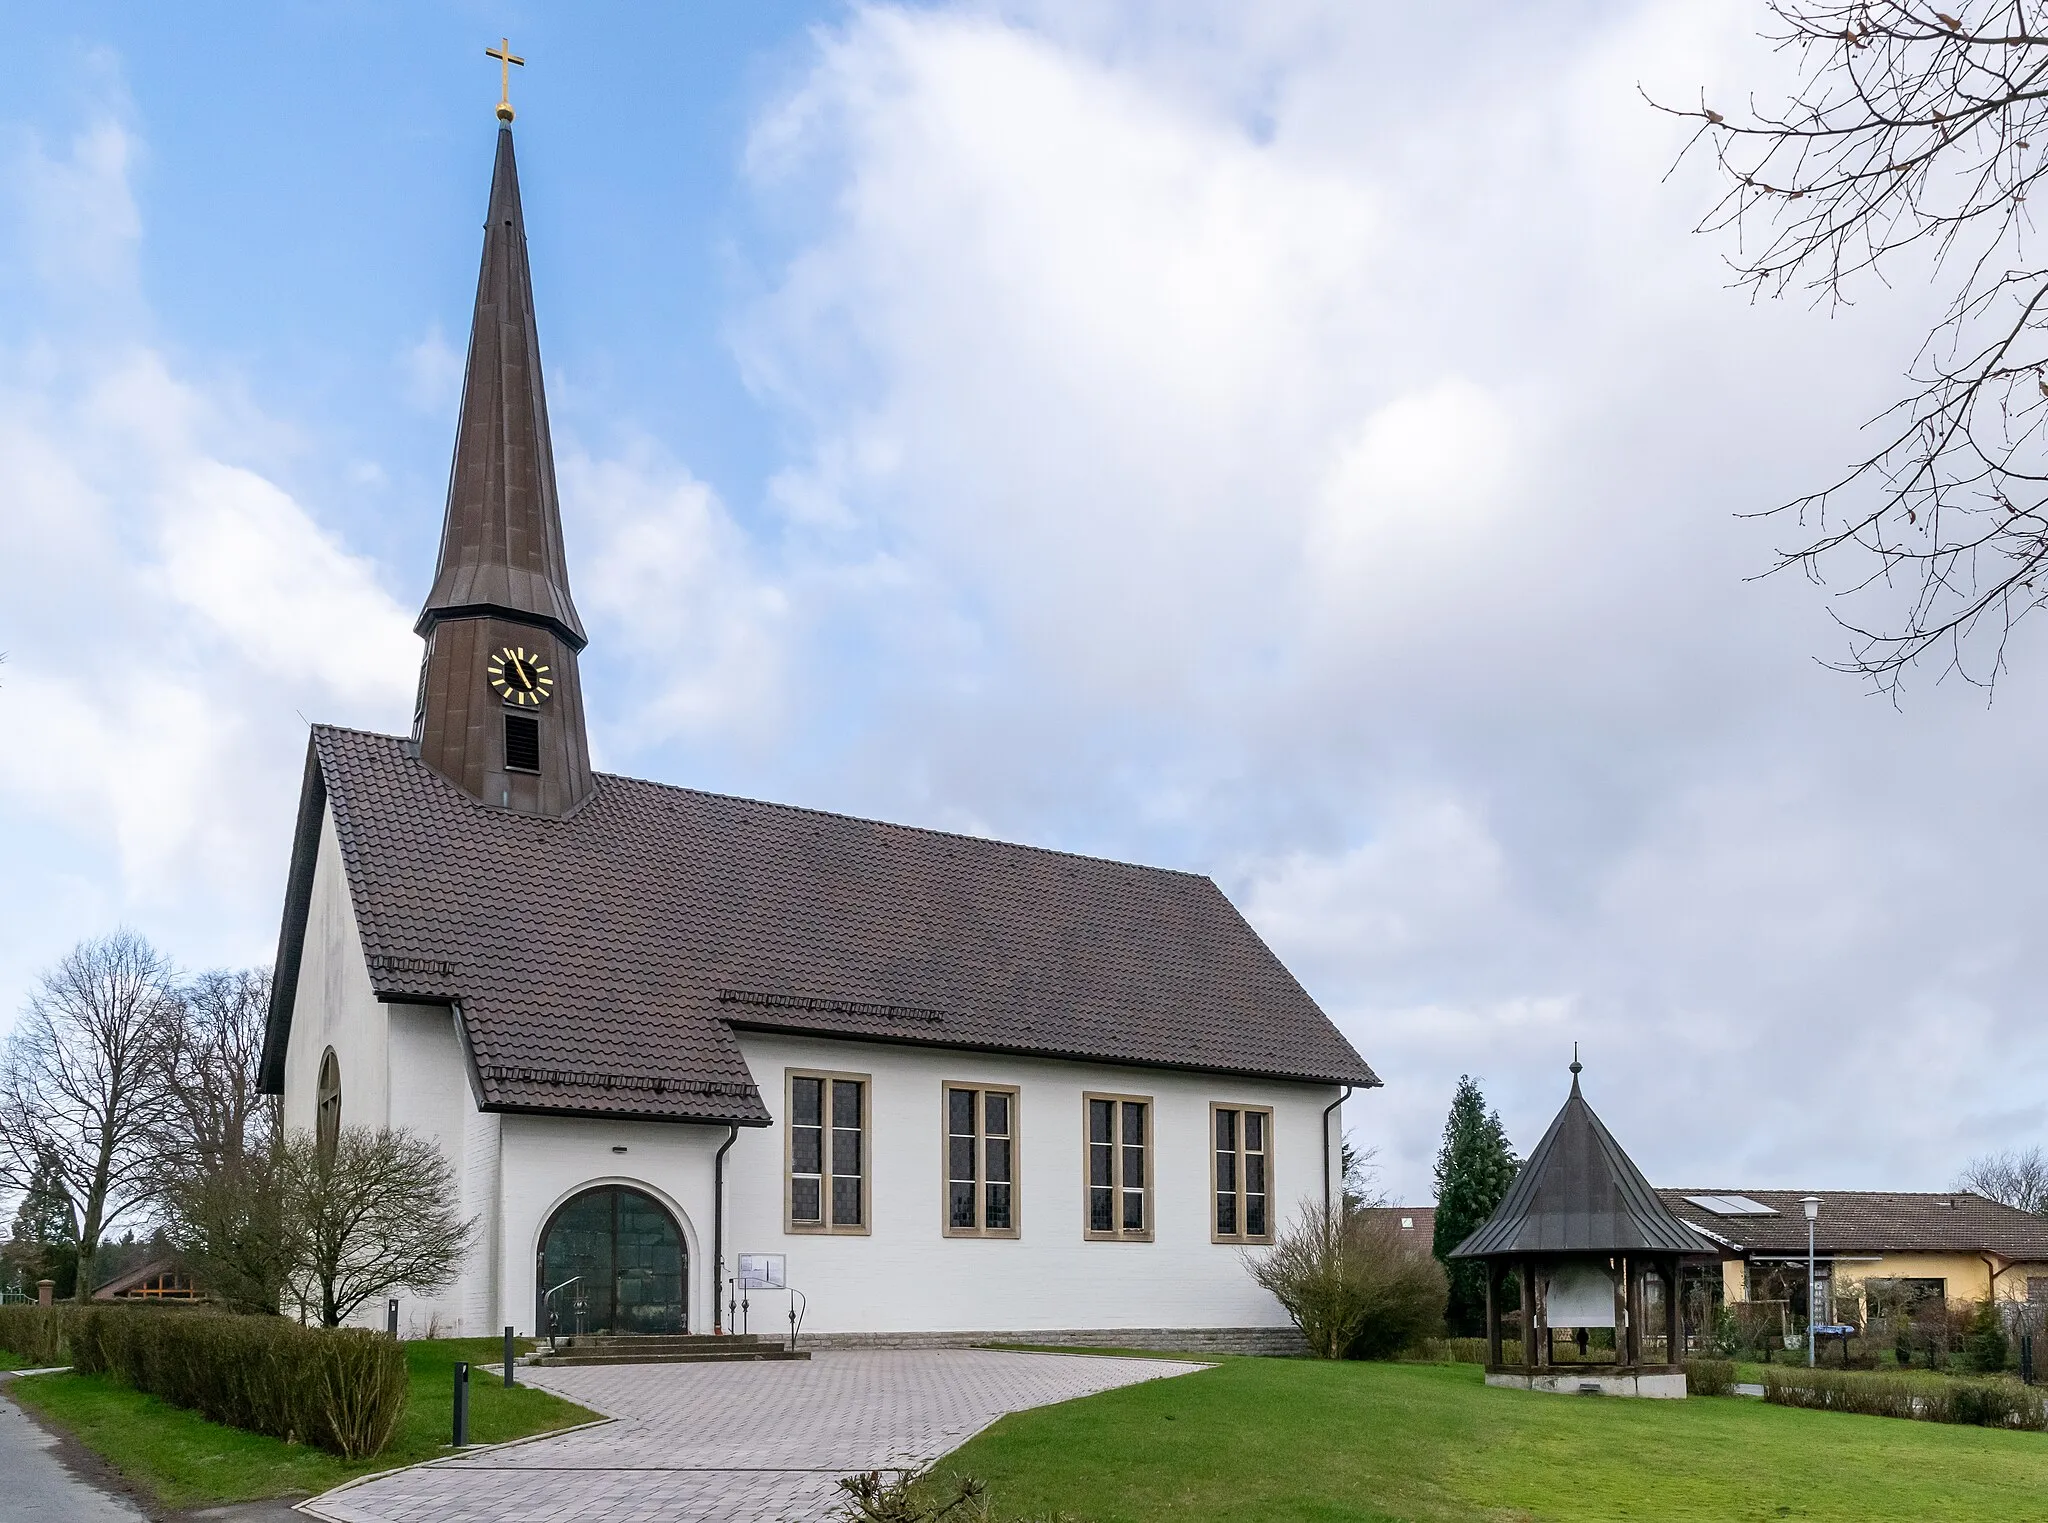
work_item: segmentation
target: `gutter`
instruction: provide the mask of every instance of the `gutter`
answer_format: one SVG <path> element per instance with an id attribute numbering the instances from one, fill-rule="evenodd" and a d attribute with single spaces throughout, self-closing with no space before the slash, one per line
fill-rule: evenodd
<path id="1" fill-rule="evenodd" d="M 1330 1122 L 1331 1114 L 1344 1104 L 1353 1093 L 1353 1085 L 1346 1084 L 1338 1098 L 1322 1111 L 1323 1153 L 1323 1206 L 1326 1220 L 1332 1208 Z"/>
<path id="2" fill-rule="evenodd" d="M 714 1257 L 712 1281 L 712 1305 L 714 1316 L 714 1333 L 722 1334 L 727 1331 L 723 1323 L 723 1239 L 724 1205 L 723 1179 L 726 1154 L 736 1141 L 739 1128 L 736 1123 L 729 1123 L 729 1136 L 716 1153 L 714 1164 Z"/>

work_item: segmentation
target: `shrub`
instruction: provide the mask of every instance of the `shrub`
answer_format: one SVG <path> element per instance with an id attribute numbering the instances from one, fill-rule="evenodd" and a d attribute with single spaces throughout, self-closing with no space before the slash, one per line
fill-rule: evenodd
<path id="1" fill-rule="evenodd" d="M 1419 1362 L 1486 1364 L 1489 1347 L 1485 1338 L 1449 1338 L 1425 1337 L 1415 1342 L 1404 1351 L 1403 1357 Z"/>
<path id="2" fill-rule="evenodd" d="M 1967 1425 L 2037 1429 L 2048 1428 L 2048 1405 L 2036 1392 L 2014 1383 L 1949 1381 L 1917 1388 L 1906 1380 L 1807 1370 L 1767 1370 L 1764 1378 L 1765 1400 L 1781 1405 Z"/>
<path id="3" fill-rule="evenodd" d="M 55 1365 L 63 1362 L 68 1308 L 60 1305 L 46 1308 L 36 1305 L 0 1306 L 0 1349 L 38 1365 Z"/>
<path id="4" fill-rule="evenodd" d="M 1966 1368 L 1979 1373 L 1995 1373 L 2006 1368 L 2010 1352 L 2010 1347 L 2000 1310 L 1994 1301 L 1987 1299 L 1972 1307 L 1968 1328 L 1961 1341 L 1962 1360 Z"/>
<path id="5" fill-rule="evenodd" d="M 1732 1361 L 1719 1359 L 1692 1359 L 1685 1362 L 1688 1394 L 1699 1396 L 1726 1396 L 1734 1394 L 1735 1366 Z"/>
<path id="6" fill-rule="evenodd" d="M 1248 1268 L 1258 1282 L 1274 1294 L 1302 1332 L 1313 1354 L 1326 1358 L 1384 1358 L 1442 1330 L 1447 1291 L 1444 1270 L 1424 1246 L 1405 1239 L 1386 1213 L 1310 1204 L 1303 1206 L 1299 1219 L 1265 1255 L 1248 1259 Z"/>
<path id="7" fill-rule="evenodd" d="M 233 1316 L 197 1310 L 90 1307 L 77 1313 L 71 1330 L 74 1367 L 84 1373 L 102 1373 L 222 1424 L 323 1448 L 350 1460 L 375 1454 L 387 1443 L 404 1405 L 408 1384 L 403 1351 L 397 1344 L 363 1330 L 311 1330 L 277 1317 Z"/>

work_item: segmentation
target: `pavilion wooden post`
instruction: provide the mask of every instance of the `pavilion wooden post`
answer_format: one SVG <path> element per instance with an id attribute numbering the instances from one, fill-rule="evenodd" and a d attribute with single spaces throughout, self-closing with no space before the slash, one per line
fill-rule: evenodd
<path id="1" fill-rule="evenodd" d="M 1682 1261 L 1675 1256 L 1667 1261 L 1666 1275 L 1667 1293 L 1667 1360 L 1675 1368 L 1683 1368 L 1685 1356 L 1683 1313 L 1680 1298 L 1680 1289 L 1682 1281 Z"/>
<path id="2" fill-rule="evenodd" d="M 1486 1279 L 1485 1321 L 1487 1342 L 1487 1366 L 1495 1369 L 1501 1364 L 1502 1340 L 1499 1299 L 1501 1272 L 1497 1262 L 1490 1259 L 1485 1261 Z"/>
<path id="3" fill-rule="evenodd" d="M 1533 1262 L 1525 1257 L 1520 1263 L 1520 1288 L 1522 1319 L 1523 1364 L 1532 1374 L 1537 1366 L 1537 1338 Z"/>
<path id="4" fill-rule="evenodd" d="M 1626 1345 L 1629 1300 L 1628 1285 L 1628 1266 L 1626 1258 L 1618 1256 L 1611 1261 L 1615 1268 L 1616 1278 L 1614 1288 L 1614 1360 L 1616 1364 L 1628 1364 Z"/>

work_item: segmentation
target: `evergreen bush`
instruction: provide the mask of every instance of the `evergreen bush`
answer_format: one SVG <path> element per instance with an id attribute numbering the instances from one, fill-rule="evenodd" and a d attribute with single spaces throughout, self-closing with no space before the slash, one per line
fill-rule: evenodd
<path id="1" fill-rule="evenodd" d="M 2010 1355 L 2010 1344 L 1999 1308 L 1993 1300 L 1985 1299 L 1972 1308 L 1967 1329 L 1961 1340 L 1962 1361 L 1966 1368 L 1976 1373 L 1995 1373 L 2006 1369 Z"/>
<path id="2" fill-rule="evenodd" d="M 2009 1381 L 1949 1381 L 1918 1386 L 1903 1379 L 1799 1369 L 1765 1371 L 1765 1400 L 1780 1405 L 1966 1425 L 2041 1430 L 2048 1427 L 2048 1404 L 2036 1391 Z"/>
<path id="3" fill-rule="evenodd" d="M 64 1362 L 68 1308 L 62 1305 L 45 1308 L 38 1305 L 0 1305 L 0 1349 L 40 1366 L 55 1365 Z"/>
<path id="4" fill-rule="evenodd" d="M 312 1330 L 278 1317 L 225 1315 L 199 1310 L 94 1307 L 75 1312 L 70 1339 L 75 1370 L 106 1375 L 222 1424 L 326 1449 L 348 1460 L 374 1455 L 388 1442 L 408 1395 L 403 1348 L 387 1339 L 360 1329 Z"/>

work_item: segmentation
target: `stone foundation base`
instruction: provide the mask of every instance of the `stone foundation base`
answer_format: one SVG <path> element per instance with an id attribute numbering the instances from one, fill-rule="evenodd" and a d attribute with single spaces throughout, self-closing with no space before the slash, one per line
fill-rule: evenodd
<path id="1" fill-rule="evenodd" d="M 1298 1356 L 1308 1351 L 1298 1329 L 1290 1328 L 1221 1328 L 1075 1329 L 1006 1331 L 855 1333 L 802 1333 L 799 1346 L 813 1350 L 969 1348 L 992 1344 L 1018 1344 L 1059 1347 L 1130 1348 L 1164 1352 Z"/>
<path id="2" fill-rule="evenodd" d="M 1686 1376 L 1682 1373 L 1635 1373 L 1553 1370 L 1532 1375 L 1513 1372 L 1489 1371 L 1485 1378 L 1487 1385 L 1508 1388 L 1572 1395 L 1598 1395 L 1655 1398 L 1684 1398 L 1688 1395 Z"/>

